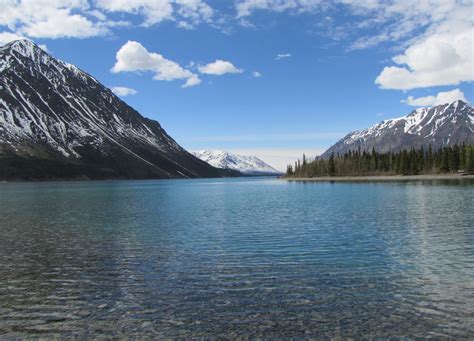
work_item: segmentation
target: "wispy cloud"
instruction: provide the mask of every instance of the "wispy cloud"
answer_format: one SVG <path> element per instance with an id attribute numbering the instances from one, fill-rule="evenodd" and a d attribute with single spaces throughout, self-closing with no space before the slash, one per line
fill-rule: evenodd
<path id="1" fill-rule="evenodd" d="M 279 60 L 289 58 L 292 56 L 290 53 L 280 53 L 282 54 L 277 54 L 276 58 L 275 59 L 275 60 Z"/>
<path id="2" fill-rule="evenodd" d="M 126 87 L 112 87 L 111 89 L 116 95 L 121 96 L 125 96 L 134 95 L 138 93 L 135 89 L 130 88 Z"/>
<path id="3" fill-rule="evenodd" d="M 214 9 L 201 0 L 182 0 L 178 1 L 166 0 L 137 0 L 127 1 L 105 0 L 96 0 L 96 5 L 101 9 L 107 12 L 124 13 L 135 15 L 140 15 L 145 19 L 141 26 L 148 27 L 160 23 L 166 20 L 175 21 L 178 27 L 186 29 L 193 29 L 201 23 L 212 23 L 214 13 Z"/>

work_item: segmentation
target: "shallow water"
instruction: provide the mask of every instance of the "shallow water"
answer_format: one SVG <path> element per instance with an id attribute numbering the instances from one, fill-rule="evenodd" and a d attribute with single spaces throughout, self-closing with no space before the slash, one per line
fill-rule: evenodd
<path id="1" fill-rule="evenodd" d="M 63 338 L 128 337 L 138 339 L 165 337 L 190 337 L 347 338 L 425 337 L 467 339 L 474 338 L 474 182 L 468 180 L 377 183 L 298 183 L 265 178 L 253 179 L 0 184 L 0 338 Z"/>

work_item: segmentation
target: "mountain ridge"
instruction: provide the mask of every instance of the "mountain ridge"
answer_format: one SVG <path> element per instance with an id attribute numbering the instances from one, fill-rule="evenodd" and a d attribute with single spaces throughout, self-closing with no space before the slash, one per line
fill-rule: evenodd
<path id="1" fill-rule="evenodd" d="M 325 151 L 320 157 L 326 158 L 333 154 L 343 154 L 351 150 L 361 149 L 367 151 L 374 149 L 378 152 L 398 151 L 404 149 L 426 147 L 430 145 L 435 149 L 446 146 L 465 143 L 474 144 L 474 109 L 467 103 L 459 100 L 453 102 L 431 107 L 418 108 L 404 116 L 386 120 L 360 131 L 354 131 L 349 133 Z"/>
<path id="2" fill-rule="evenodd" d="M 169 136 L 158 122 L 144 117 L 96 79 L 73 65 L 56 59 L 29 40 L 17 40 L 0 47 L 0 153 L 4 166 L 4 177 L 23 179 L 74 178 L 184 178 L 228 176 L 229 172 L 214 168 L 188 152 Z M 19 168 L 18 163 L 36 169 L 39 164 L 48 163 L 45 169 L 25 173 L 24 167 Z M 55 166 L 65 169 L 67 174 L 49 174 Z"/>

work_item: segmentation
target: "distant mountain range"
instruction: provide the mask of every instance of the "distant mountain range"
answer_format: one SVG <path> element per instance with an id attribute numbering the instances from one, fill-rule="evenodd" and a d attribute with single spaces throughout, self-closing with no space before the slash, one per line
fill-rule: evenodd
<path id="1" fill-rule="evenodd" d="M 246 156 L 233 154 L 225 151 L 209 150 L 205 150 L 192 153 L 197 157 L 215 167 L 225 169 L 237 171 L 245 175 L 274 175 L 283 173 L 277 170 L 257 157 L 253 156 Z"/>
<path id="2" fill-rule="evenodd" d="M 340 154 L 359 149 L 369 151 L 373 148 L 378 152 L 398 151 L 405 149 L 427 147 L 431 144 L 433 149 L 456 144 L 474 144 L 474 108 L 468 104 L 460 100 L 452 103 L 440 105 L 429 108 L 419 108 L 405 116 L 398 118 L 386 120 L 367 129 L 351 132 L 323 153 L 321 157 L 326 158 L 333 154 Z"/>
<path id="3" fill-rule="evenodd" d="M 227 170 L 217 169 L 189 153 L 176 143 L 156 121 L 143 117 L 91 76 L 72 65 L 56 59 L 28 40 L 19 40 L 0 47 L 0 178 L 14 179 L 107 178 L 178 178 L 219 177 L 238 174 Z"/>

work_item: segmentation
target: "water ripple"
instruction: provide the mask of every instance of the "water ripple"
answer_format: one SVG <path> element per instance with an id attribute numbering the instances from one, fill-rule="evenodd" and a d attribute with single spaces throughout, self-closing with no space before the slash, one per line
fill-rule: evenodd
<path id="1" fill-rule="evenodd" d="M 375 339 L 400 338 L 471 339 L 474 333 L 474 187 L 472 182 L 432 182 L 332 184 L 328 183 L 293 183 L 264 179 L 237 180 L 148 181 L 77 183 L 2 184 L 0 191 L 0 339 L 44 338 L 120 338 L 145 339 L 168 338 L 260 338 Z"/>

